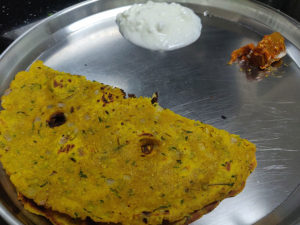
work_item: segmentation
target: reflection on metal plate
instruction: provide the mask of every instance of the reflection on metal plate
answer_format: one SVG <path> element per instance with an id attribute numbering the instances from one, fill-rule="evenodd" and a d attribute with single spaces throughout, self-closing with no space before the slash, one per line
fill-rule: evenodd
<path id="1" fill-rule="evenodd" d="M 45 64 L 55 69 L 76 74 L 86 75 L 88 79 L 95 80 L 121 88 L 130 93 L 134 93 L 138 96 L 151 96 L 153 92 L 158 91 L 160 95 L 160 104 L 186 117 L 204 122 L 240 135 L 255 143 L 258 149 L 257 153 L 258 167 L 250 177 L 243 192 L 235 198 L 226 199 L 212 212 L 194 223 L 198 225 L 207 225 L 292 224 L 298 219 L 300 202 L 294 200 L 299 198 L 299 189 L 295 189 L 300 184 L 300 116 L 300 56 L 300 26 L 293 20 L 269 8 L 248 0 L 193 0 L 177 1 L 195 10 L 202 17 L 203 29 L 199 40 L 190 46 L 170 52 L 154 52 L 134 46 L 122 37 L 114 21 L 117 14 L 137 0 L 94 0 L 85 2 L 53 15 L 34 27 L 11 45 L 2 55 L 0 61 L 0 92 L 3 93 L 16 73 L 27 68 L 36 59 L 44 60 Z M 288 55 L 284 59 L 283 65 L 259 81 L 241 71 L 238 65 L 227 66 L 231 51 L 250 42 L 258 42 L 262 36 L 276 30 L 285 35 Z M 1 170 L 1 198 L 0 213 L 11 224 L 48 224 L 47 220 L 27 213 L 16 199 L 16 193 L 5 174 Z"/>

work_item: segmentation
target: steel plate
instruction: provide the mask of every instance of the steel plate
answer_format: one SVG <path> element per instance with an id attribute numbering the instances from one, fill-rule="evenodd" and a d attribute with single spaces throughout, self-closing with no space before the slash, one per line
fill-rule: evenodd
<path id="1" fill-rule="evenodd" d="M 41 59 L 49 66 L 55 69 L 76 74 L 86 75 L 88 79 L 95 80 L 121 88 L 130 93 L 134 93 L 138 96 L 151 96 L 153 92 L 158 91 L 160 95 L 160 104 L 186 117 L 208 123 L 218 128 L 224 129 L 248 139 L 257 145 L 257 153 L 258 167 L 250 177 L 243 192 L 236 197 L 224 200 L 215 210 L 194 223 L 200 225 L 296 224 L 299 220 L 300 210 L 300 190 L 297 186 L 300 182 L 300 66 L 300 25 L 286 16 L 270 8 L 251 1 L 243 0 L 187 0 L 177 1 L 191 8 L 201 16 L 203 25 L 202 35 L 197 42 L 185 48 L 168 52 L 159 52 L 151 51 L 132 45 L 121 36 L 114 21 L 116 14 L 124 10 L 132 3 L 143 1 L 123 0 L 92 0 L 71 7 L 48 18 L 34 27 L 18 39 L 0 56 L 0 90 L 2 94 L 18 71 L 26 69 L 35 59 Z M 253 74 L 246 75 L 237 65 L 227 66 L 231 51 L 250 42 L 258 42 L 264 34 L 278 31 L 285 35 L 288 55 L 284 59 L 284 64 L 261 80 L 253 79 Z M 26 212 L 17 200 L 15 191 L 2 169 L 1 172 L 1 197 L 0 214 L 11 224 L 50 224 L 44 219 Z"/>

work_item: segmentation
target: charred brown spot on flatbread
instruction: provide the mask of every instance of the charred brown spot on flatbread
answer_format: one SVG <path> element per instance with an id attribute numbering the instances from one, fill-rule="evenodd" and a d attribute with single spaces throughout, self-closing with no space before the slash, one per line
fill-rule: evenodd
<path id="1" fill-rule="evenodd" d="M 147 135 L 144 136 L 149 136 L 149 139 L 148 137 L 140 139 L 140 143 L 142 155 L 140 156 L 145 157 L 146 155 L 150 155 L 154 150 L 158 148 L 159 144 L 159 141 L 154 138 L 151 138 L 151 136 L 147 134 Z"/>
<path id="2" fill-rule="evenodd" d="M 52 128 L 63 125 L 66 121 L 66 117 L 64 113 L 62 112 L 57 112 L 53 114 L 52 114 L 47 122 L 48 122 L 49 127 Z"/>
<path id="3" fill-rule="evenodd" d="M 158 101 L 158 92 L 155 92 L 152 97 L 151 102 L 153 104 L 157 103 Z"/>

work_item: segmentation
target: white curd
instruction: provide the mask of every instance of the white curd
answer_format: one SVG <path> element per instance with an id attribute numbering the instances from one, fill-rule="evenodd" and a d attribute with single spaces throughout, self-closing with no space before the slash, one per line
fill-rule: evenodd
<path id="1" fill-rule="evenodd" d="M 188 45 L 196 41 L 200 37 L 202 27 L 200 18 L 190 9 L 182 6 L 176 3 L 155 3 L 150 1 L 145 4 L 138 4 L 134 5 L 130 8 L 122 13 L 118 14 L 116 21 L 119 27 L 120 32 L 126 39 L 135 44 L 142 47 L 153 50 L 174 50 Z"/>

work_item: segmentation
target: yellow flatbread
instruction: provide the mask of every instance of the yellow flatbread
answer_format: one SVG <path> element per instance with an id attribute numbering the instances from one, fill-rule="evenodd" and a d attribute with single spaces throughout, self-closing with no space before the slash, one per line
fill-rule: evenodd
<path id="1" fill-rule="evenodd" d="M 0 159 L 12 182 L 23 196 L 45 209 L 82 220 L 89 218 L 95 222 L 120 223 L 124 225 L 147 224 L 157 225 L 168 222 L 188 223 L 209 211 L 209 206 L 216 206 L 218 202 L 227 197 L 234 196 L 242 190 L 249 175 L 254 169 L 256 165 L 254 144 L 237 136 L 203 123 L 185 118 L 159 106 L 154 99 L 141 97 L 126 99 L 123 91 L 100 83 L 88 81 L 83 77 L 55 71 L 45 66 L 39 61 L 34 63 L 28 72 L 19 72 L 2 99 L 2 107 L 5 109 L 0 112 Z"/>

